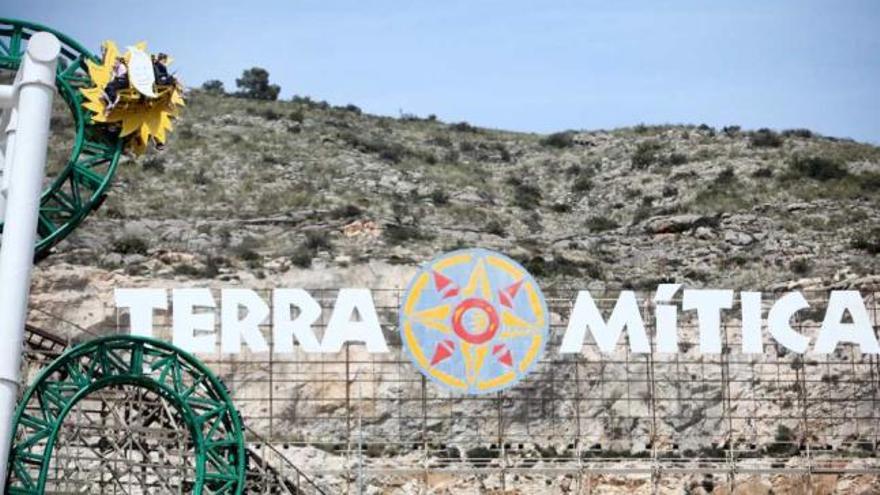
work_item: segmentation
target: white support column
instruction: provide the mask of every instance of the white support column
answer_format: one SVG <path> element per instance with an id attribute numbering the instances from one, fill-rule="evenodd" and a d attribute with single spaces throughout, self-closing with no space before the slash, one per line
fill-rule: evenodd
<path id="1" fill-rule="evenodd" d="M 14 86 L 10 85 L 0 85 L 0 108 L 8 108 L 13 105 L 14 97 Z"/>
<path id="2" fill-rule="evenodd" d="M 22 78 L 22 72 L 20 69 L 16 74 L 12 85 L 0 85 L 0 106 L 3 110 L 0 114 L 0 142 L 4 149 L 3 154 L 0 158 L 0 191 L 0 222 L 5 219 L 6 204 L 8 196 L 9 181 L 11 176 L 12 158 L 14 150 L 15 137 L 17 126 L 17 95 L 16 90 L 20 85 Z"/>
<path id="3" fill-rule="evenodd" d="M 8 193 L 7 210 L 0 254 L 0 487 L 5 487 L 9 452 L 13 438 L 12 420 L 17 401 L 23 346 L 23 335 L 26 319 L 42 182 L 44 177 L 57 61 L 60 51 L 60 43 L 54 35 L 41 32 L 31 37 L 18 74 L 12 97 L 18 110 L 17 133 L 13 153 L 5 156 L 10 186 Z"/>
<path id="4" fill-rule="evenodd" d="M 8 119 L 0 119 L 0 132 L 6 135 L 0 137 L 0 139 L 5 138 L 5 148 L 3 151 L 5 157 L 0 157 L 0 191 L 0 221 L 5 221 L 6 205 L 8 198 L 9 187 L 12 167 L 12 158 L 14 154 L 15 144 L 15 140 L 18 118 L 18 110 L 14 107 L 8 110 L 9 114 Z M 3 123 L 8 121 L 4 130 L 3 129 Z"/>

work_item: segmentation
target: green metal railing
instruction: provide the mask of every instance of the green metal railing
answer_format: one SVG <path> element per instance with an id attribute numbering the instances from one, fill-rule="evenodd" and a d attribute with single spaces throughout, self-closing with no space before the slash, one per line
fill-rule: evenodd
<path id="1" fill-rule="evenodd" d="M 224 385 L 199 360 L 167 343 L 142 337 L 115 335 L 91 340 L 66 352 L 43 371 L 24 394 L 15 415 L 16 439 L 9 459 L 7 493 L 14 495 L 39 495 L 45 492 L 57 438 L 67 416 L 79 401 L 104 389 L 126 385 L 146 389 L 160 397 L 174 408 L 188 431 L 195 467 L 193 480 L 182 480 L 189 488 L 184 490 L 196 494 L 240 494 L 244 492 L 247 456 L 241 420 Z"/>
<path id="2" fill-rule="evenodd" d="M 82 107 L 82 96 L 78 89 L 92 85 L 87 69 L 86 60 L 99 61 L 97 57 L 71 38 L 50 28 L 25 21 L 0 18 L 0 69 L 16 71 L 21 62 L 27 40 L 36 32 L 44 31 L 54 34 L 62 44 L 56 78 L 56 86 L 61 97 L 67 105 L 73 117 L 75 129 L 75 139 L 71 153 L 63 168 L 42 193 L 38 226 L 38 236 L 35 252 L 38 257 L 45 256 L 50 248 L 71 233 L 86 217 L 91 211 L 97 209 L 103 201 L 119 162 L 123 149 L 123 141 L 116 133 L 105 125 L 93 123 L 89 112 Z M 0 221 L 0 233 L 4 226 Z"/>

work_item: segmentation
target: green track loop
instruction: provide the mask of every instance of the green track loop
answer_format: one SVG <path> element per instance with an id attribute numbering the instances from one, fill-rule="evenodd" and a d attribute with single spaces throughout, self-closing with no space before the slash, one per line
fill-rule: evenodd
<path id="1" fill-rule="evenodd" d="M 56 439 L 67 415 L 80 399 L 107 387 L 126 385 L 145 388 L 159 395 L 176 409 L 189 431 L 193 446 L 196 470 L 192 494 L 242 494 L 245 486 L 246 453 L 241 420 L 223 384 L 197 359 L 167 343 L 152 339 L 127 335 L 119 335 L 95 339 L 69 350 L 44 370 L 24 394 L 15 415 L 16 439 L 9 459 L 7 493 L 11 495 L 42 495 L 45 490 Z"/>
<path id="2" fill-rule="evenodd" d="M 50 28 L 25 21 L 0 18 L 0 69 L 17 70 L 21 62 L 28 38 L 40 31 L 51 32 L 61 41 L 62 49 L 58 64 L 56 84 L 59 93 L 71 112 L 75 123 L 75 142 L 69 158 L 63 169 L 42 194 L 40 205 L 37 242 L 35 248 L 36 257 L 41 258 L 48 254 L 49 249 L 68 235 L 82 222 L 91 211 L 97 209 L 103 201 L 119 162 L 123 149 L 123 140 L 105 126 L 91 122 L 91 113 L 82 107 L 83 99 L 78 89 L 93 85 L 87 71 L 86 60 L 99 61 L 97 57 L 74 40 Z M 0 233 L 4 226 L 0 221 Z"/>

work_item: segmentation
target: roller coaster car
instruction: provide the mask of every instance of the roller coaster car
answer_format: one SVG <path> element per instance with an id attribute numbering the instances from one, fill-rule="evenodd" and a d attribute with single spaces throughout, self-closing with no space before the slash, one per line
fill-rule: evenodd
<path id="1" fill-rule="evenodd" d="M 180 90 L 175 83 L 168 85 L 155 85 L 155 89 L 152 96 L 145 95 L 135 88 L 130 86 L 128 88 L 120 90 L 118 93 L 119 98 L 116 104 L 112 107 L 108 113 L 109 117 L 131 111 L 139 111 L 162 103 L 171 97 L 172 92 Z"/>
<path id="2" fill-rule="evenodd" d="M 86 100 L 82 105 L 92 112 L 92 121 L 99 123 L 106 123 L 110 132 L 118 132 L 121 137 L 125 138 L 126 149 L 136 155 L 143 154 L 152 140 L 157 146 L 163 146 L 172 127 L 172 119 L 178 116 L 180 107 L 184 105 L 182 85 L 174 79 L 172 84 L 157 84 L 153 61 L 146 50 L 146 44 L 142 42 L 127 48 L 123 58 L 128 70 L 129 87 L 119 89 L 117 103 L 108 109 L 104 90 L 112 80 L 113 66 L 119 55 L 119 51 L 115 43 L 108 41 L 103 44 L 103 56 L 100 64 L 91 61 L 87 62 L 89 73 L 94 86 L 80 90 Z"/>

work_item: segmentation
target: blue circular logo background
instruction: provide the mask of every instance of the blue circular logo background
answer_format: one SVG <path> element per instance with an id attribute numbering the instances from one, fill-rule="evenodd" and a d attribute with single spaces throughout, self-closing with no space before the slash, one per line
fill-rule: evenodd
<path id="1" fill-rule="evenodd" d="M 431 380 L 453 391 L 470 394 L 486 394 L 513 386 L 529 373 L 544 353 L 549 334 L 549 314 L 544 296 L 534 278 L 517 262 L 501 254 L 483 249 L 467 249 L 444 254 L 426 263 L 414 277 L 405 294 L 399 311 L 399 326 L 404 347 L 413 364 Z"/>

